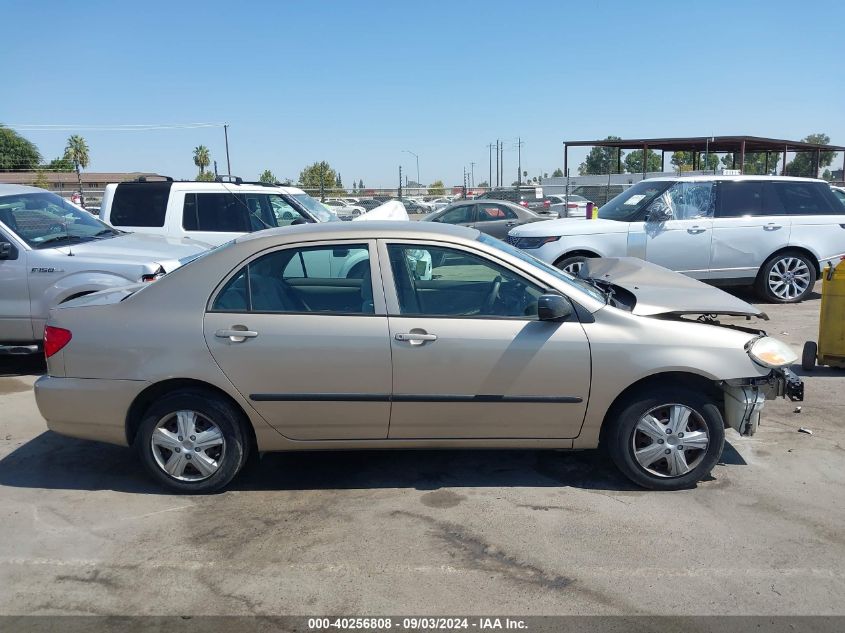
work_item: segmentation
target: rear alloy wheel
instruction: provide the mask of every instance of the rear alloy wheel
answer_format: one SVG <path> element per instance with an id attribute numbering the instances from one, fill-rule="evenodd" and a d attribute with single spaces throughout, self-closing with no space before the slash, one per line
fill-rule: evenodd
<path id="1" fill-rule="evenodd" d="M 685 389 L 668 387 L 633 398 L 613 420 L 608 420 L 609 428 L 605 438 L 612 459 L 624 474 L 634 482 L 644 487 L 657 490 L 676 490 L 690 487 L 709 474 L 721 454 L 724 442 L 724 423 L 717 407 L 699 394 Z"/>
<path id="2" fill-rule="evenodd" d="M 573 276 L 577 277 L 587 258 L 584 256 L 570 256 L 562 259 L 556 262 L 555 266 L 559 269 Z"/>
<path id="3" fill-rule="evenodd" d="M 786 252 L 774 256 L 763 265 L 757 278 L 756 287 L 758 294 L 765 300 L 776 303 L 795 303 L 803 300 L 811 293 L 816 279 L 816 270 L 814 264 L 803 254 L 796 252 Z"/>
<path id="4" fill-rule="evenodd" d="M 157 481 L 170 488 L 181 492 L 202 493 L 218 490 L 228 484 L 239 471 L 246 460 L 246 444 L 239 413 L 230 403 L 213 394 L 188 391 L 167 395 L 151 406 L 145 415 L 135 441 L 142 461 L 149 472 Z"/>

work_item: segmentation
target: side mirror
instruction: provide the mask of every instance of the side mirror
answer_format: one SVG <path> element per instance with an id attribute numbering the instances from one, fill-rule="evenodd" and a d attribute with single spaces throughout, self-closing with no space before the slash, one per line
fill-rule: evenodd
<path id="1" fill-rule="evenodd" d="M 0 260 L 10 259 L 12 254 L 12 247 L 11 243 L 7 242 L 0 242 Z"/>
<path id="2" fill-rule="evenodd" d="M 672 219 L 673 215 L 671 210 L 662 200 L 657 200 L 650 205 L 648 212 L 647 221 L 657 223 Z"/>
<path id="3" fill-rule="evenodd" d="M 562 296 L 557 294 L 544 294 L 538 300 L 538 316 L 540 321 L 561 321 L 565 320 L 572 314 L 573 310 L 570 302 Z"/>

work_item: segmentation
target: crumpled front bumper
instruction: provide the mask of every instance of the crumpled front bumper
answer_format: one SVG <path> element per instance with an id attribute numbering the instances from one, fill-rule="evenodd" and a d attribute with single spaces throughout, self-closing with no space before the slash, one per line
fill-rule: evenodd
<path id="1" fill-rule="evenodd" d="M 804 401 L 804 382 L 788 368 L 773 369 L 768 376 L 752 379 L 724 381 L 721 386 L 725 394 L 724 403 L 725 422 L 741 435 L 750 436 L 754 434 L 759 426 L 760 416 L 766 399 L 785 397 L 792 401 Z"/>

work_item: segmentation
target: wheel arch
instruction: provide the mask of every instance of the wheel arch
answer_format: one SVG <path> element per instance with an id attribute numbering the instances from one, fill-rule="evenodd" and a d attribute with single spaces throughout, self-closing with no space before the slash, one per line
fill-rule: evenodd
<path id="1" fill-rule="evenodd" d="M 758 278 L 761 273 L 765 264 L 775 257 L 790 252 L 797 252 L 807 257 L 814 265 L 817 279 L 821 277 L 821 268 L 819 259 L 817 255 L 807 248 L 801 246 L 787 245 L 776 250 L 768 256 L 758 270 Z"/>
<path id="2" fill-rule="evenodd" d="M 209 393 L 224 399 L 238 411 L 249 442 L 250 454 L 257 454 L 257 441 L 254 429 L 249 417 L 239 403 L 223 390 L 209 383 L 195 379 L 181 378 L 172 378 L 152 384 L 139 393 L 130 406 L 125 421 L 125 429 L 127 444 L 131 446 L 133 445 L 144 414 L 157 399 L 167 394 L 185 390 Z"/>
<path id="3" fill-rule="evenodd" d="M 618 414 L 628 400 L 637 393 L 656 387 L 669 385 L 685 388 L 711 396 L 714 403 L 722 411 L 723 407 L 721 390 L 713 379 L 701 374 L 685 371 L 666 371 L 644 377 L 631 384 L 619 393 L 608 408 L 604 416 L 599 434 L 599 445 L 603 444 L 606 432 L 610 426 L 608 422 L 613 416 Z"/>
<path id="4" fill-rule="evenodd" d="M 564 260 L 571 257 L 580 256 L 591 258 L 597 258 L 602 256 L 595 252 L 585 248 L 579 248 L 577 249 L 568 250 L 554 260 L 554 265 L 556 266 Z"/>

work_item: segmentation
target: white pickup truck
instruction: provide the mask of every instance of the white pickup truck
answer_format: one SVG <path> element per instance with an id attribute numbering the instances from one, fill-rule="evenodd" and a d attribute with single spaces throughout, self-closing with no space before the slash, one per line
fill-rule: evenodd
<path id="1" fill-rule="evenodd" d="M 133 235 L 117 230 L 98 220 L 89 213 L 56 195 L 43 189 L 16 185 L 0 184 L 0 354 L 26 354 L 38 351 L 47 317 L 51 308 L 66 301 L 101 290 L 152 281 L 209 248 L 207 244 L 151 235 Z"/>

